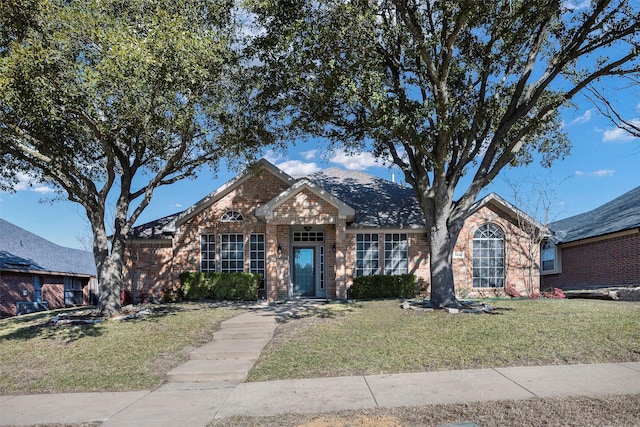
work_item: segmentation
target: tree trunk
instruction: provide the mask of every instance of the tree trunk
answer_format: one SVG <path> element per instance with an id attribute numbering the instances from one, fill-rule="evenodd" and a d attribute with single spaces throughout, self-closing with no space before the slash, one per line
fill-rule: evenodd
<path id="1" fill-rule="evenodd" d="M 96 309 L 96 313 L 101 316 L 107 317 L 119 313 L 121 309 L 121 299 L 122 267 L 122 259 L 114 251 L 106 257 L 102 264 L 102 268 L 98 271 L 99 291 L 100 291 L 98 305 Z"/>
<path id="2" fill-rule="evenodd" d="M 432 224 L 428 224 L 429 228 L 430 262 L 431 284 L 430 298 L 432 306 L 437 308 L 452 307 L 459 307 L 460 305 L 455 296 L 453 268 L 452 264 L 453 252 L 454 248 L 460 229 L 451 229 L 447 222 L 447 218 L 441 218 L 435 217 Z"/>
<path id="3" fill-rule="evenodd" d="M 119 313 L 121 309 L 121 300 L 122 278 L 125 240 L 124 236 L 114 233 L 110 243 L 106 231 L 102 225 L 98 215 L 91 219 L 97 223 L 92 223 L 94 238 L 94 244 L 93 249 L 97 270 L 99 289 L 99 295 L 98 304 L 95 310 L 97 315 L 107 317 Z"/>

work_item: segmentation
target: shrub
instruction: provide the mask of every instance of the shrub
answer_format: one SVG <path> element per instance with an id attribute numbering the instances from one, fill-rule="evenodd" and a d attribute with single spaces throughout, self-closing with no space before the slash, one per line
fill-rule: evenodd
<path id="1" fill-rule="evenodd" d="M 521 296 L 519 292 L 516 289 L 515 285 L 511 284 L 508 284 L 505 288 L 505 293 L 509 296 L 513 298 L 518 298 Z"/>
<path id="2" fill-rule="evenodd" d="M 206 299 L 229 300 L 241 300 L 250 301 L 258 299 L 258 284 L 262 277 L 256 274 L 239 272 L 230 273 L 210 272 L 185 272 L 180 274 L 181 290 L 183 296 L 185 300 L 199 300 Z"/>
<path id="3" fill-rule="evenodd" d="M 553 292 L 543 292 L 542 295 L 545 298 L 563 299 L 566 298 L 566 295 L 561 289 L 557 288 L 553 288 Z"/>
<path id="4" fill-rule="evenodd" d="M 395 276 L 387 275 L 361 276 L 354 277 L 353 284 L 349 289 L 351 298 L 360 299 L 393 298 L 412 298 L 416 296 L 417 290 L 416 279 L 414 275 L 408 274 Z"/>

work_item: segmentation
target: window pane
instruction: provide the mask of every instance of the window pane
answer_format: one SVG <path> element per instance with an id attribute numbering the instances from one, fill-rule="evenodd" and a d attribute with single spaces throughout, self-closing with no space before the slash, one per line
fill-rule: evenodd
<path id="1" fill-rule="evenodd" d="M 221 264 L 221 272 L 233 272 L 244 271 L 244 236 L 241 234 L 223 234 L 220 236 L 221 240 L 221 248 L 220 252 Z"/>
<path id="2" fill-rule="evenodd" d="M 216 271 L 215 264 L 215 257 L 216 253 L 215 246 L 215 235 L 211 234 L 201 234 L 200 267 L 201 272 L 211 272 Z"/>
<path id="3" fill-rule="evenodd" d="M 393 275 L 408 274 L 408 245 L 407 234 L 401 234 L 395 233 L 393 234 L 385 234 L 384 259 L 384 273 L 388 275 Z"/>
<path id="4" fill-rule="evenodd" d="M 379 274 L 379 255 L 378 234 L 368 234 L 360 233 L 356 235 L 356 253 L 355 276 L 366 276 Z"/>
<path id="5" fill-rule="evenodd" d="M 265 261 L 266 257 L 265 246 L 265 234 L 250 234 L 250 272 L 252 273 L 261 275 L 262 279 L 259 284 L 259 289 L 266 289 L 265 276 Z"/>
<path id="6" fill-rule="evenodd" d="M 487 223 L 478 228 L 474 234 L 472 255 L 473 253 L 473 287 L 504 287 L 504 234 L 500 228 L 495 224 Z"/>

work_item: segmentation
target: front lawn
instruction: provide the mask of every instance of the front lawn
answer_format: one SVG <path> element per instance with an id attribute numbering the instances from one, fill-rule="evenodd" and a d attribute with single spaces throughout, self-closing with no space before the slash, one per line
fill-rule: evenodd
<path id="1" fill-rule="evenodd" d="M 458 369 L 536 365 L 640 361 L 640 304 L 610 301 L 541 299 L 537 300 L 487 300 L 497 314 L 447 314 L 441 311 L 426 313 L 400 309 L 398 300 L 375 301 L 350 304 L 330 304 L 281 325 L 249 375 L 251 381 Z"/>
<path id="2" fill-rule="evenodd" d="M 151 389 L 160 385 L 164 379 L 164 374 L 185 360 L 189 351 L 211 340 L 213 332 L 219 328 L 220 322 L 242 313 L 231 308 L 211 308 L 204 304 L 173 304 L 152 307 L 152 314 L 133 320 L 110 321 L 93 324 L 55 326 L 48 322 L 57 312 L 46 312 L 0 320 L 0 394 L 54 392 L 97 391 L 121 391 Z"/>

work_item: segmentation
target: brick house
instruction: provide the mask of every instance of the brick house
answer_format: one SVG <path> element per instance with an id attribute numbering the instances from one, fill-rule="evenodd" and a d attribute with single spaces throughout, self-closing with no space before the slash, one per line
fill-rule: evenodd
<path id="1" fill-rule="evenodd" d="M 59 246 L 0 218 L 0 318 L 45 309 L 61 308 L 93 303 L 97 291 L 96 266 L 91 252 Z"/>
<path id="2" fill-rule="evenodd" d="M 411 188 L 364 173 L 331 168 L 296 180 L 264 159 L 182 212 L 135 227 L 127 243 L 125 285 L 134 295 L 143 292 L 152 298 L 179 289 L 179 273 L 187 271 L 247 271 L 261 274 L 264 278 L 260 291 L 261 297 L 270 300 L 304 297 L 345 299 L 353 277 L 359 275 L 412 273 L 426 289 L 429 281 L 429 254 L 423 217 Z M 538 244 L 528 256 L 523 249 L 529 239 L 519 220 L 527 217 L 494 193 L 476 203 L 457 242 L 454 260 L 456 289 L 463 296 L 502 294 L 508 286 L 525 295 L 539 290 Z"/>
<path id="3" fill-rule="evenodd" d="M 640 186 L 591 211 L 552 223 L 549 227 L 552 233 L 549 239 L 542 245 L 541 280 L 543 289 L 558 288 L 567 290 L 619 286 L 640 286 Z"/>

